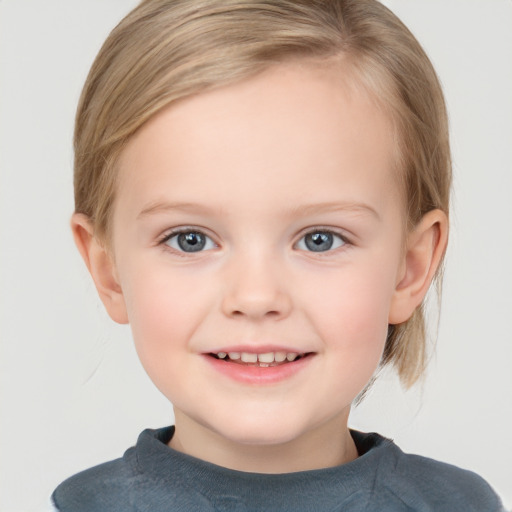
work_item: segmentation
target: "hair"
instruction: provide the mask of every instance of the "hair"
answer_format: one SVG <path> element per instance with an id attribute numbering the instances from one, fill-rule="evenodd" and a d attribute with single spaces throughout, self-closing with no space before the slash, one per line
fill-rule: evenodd
<path id="1" fill-rule="evenodd" d="M 405 219 L 409 228 L 415 225 L 427 211 L 438 208 L 448 214 L 451 179 L 451 163 L 446 109 L 441 87 L 433 66 L 415 37 L 393 13 L 376 0 L 144 0 L 114 28 L 95 59 L 85 84 L 77 111 L 74 143 L 75 155 L 74 170 L 75 212 L 87 215 L 98 238 L 108 245 L 118 172 L 116 162 L 127 142 L 152 116 L 174 102 L 198 93 L 249 78 L 276 64 L 299 58 L 343 64 L 357 87 L 364 87 L 390 117 L 395 131 L 399 181 L 405 197 Z M 423 374 L 426 364 L 426 332 L 423 304 L 406 323 L 390 326 L 381 364 L 393 363 L 404 386 L 409 387 Z M 435 278 L 440 292 L 441 274 L 440 270 Z"/>

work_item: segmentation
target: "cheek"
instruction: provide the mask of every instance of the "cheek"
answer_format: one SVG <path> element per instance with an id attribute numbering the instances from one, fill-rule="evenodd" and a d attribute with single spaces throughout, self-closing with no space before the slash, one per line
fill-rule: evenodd
<path id="1" fill-rule="evenodd" d="M 177 369 L 189 351 L 188 343 L 200 322 L 204 312 L 211 304 L 212 294 L 208 286 L 199 286 L 201 282 L 176 273 L 164 272 L 153 266 L 152 271 L 140 273 L 132 278 L 124 289 L 130 323 L 136 349 L 142 364 L 157 386 L 164 375 L 168 380 L 170 368 Z"/>
<path id="2" fill-rule="evenodd" d="M 377 370 L 381 360 L 388 332 L 388 311 L 385 305 L 387 298 L 368 282 L 347 280 L 342 288 L 338 287 L 330 289 L 331 300 L 324 302 L 325 307 L 317 311 L 317 325 L 329 356 L 329 364 L 326 370 L 327 380 L 332 383 L 333 400 L 338 400 L 342 403 L 351 402 L 363 390 Z"/>
<path id="3" fill-rule="evenodd" d="M 344 268 L 332 273 L 328 279 L 323 279 L 324 287 L 309 286 L 313 293 L 310 294 L 309 308 L 315 326 L 321 337 L 331 350 L 342 352 L 344 360 L 378 365 L 387 335 L 389 309 L 394 288 L 391 274 L 383 273 L 377 265 L 362 265 L 358 267 Z"/>

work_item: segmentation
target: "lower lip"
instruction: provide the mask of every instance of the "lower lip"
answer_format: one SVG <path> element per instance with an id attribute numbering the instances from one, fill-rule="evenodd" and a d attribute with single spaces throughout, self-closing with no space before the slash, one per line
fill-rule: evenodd
<path id="1" fill-rule="evenodd" d="M 246 365 L 230 362 L 207 355 L 204 356 L 210 365 L 217 371 L 236 381 L 246 384 L 255 385 L 269 385 L 277 383 L 290 378 L 307 367 L 313 359 L 313 354 L 309 354 L 296 361 L 290 362 L 276 366 L 263 367 Z"/>

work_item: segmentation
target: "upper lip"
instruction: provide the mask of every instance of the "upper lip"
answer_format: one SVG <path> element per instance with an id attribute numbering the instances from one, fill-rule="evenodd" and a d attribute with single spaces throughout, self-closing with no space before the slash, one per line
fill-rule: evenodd
<path id="1" fill-rule="evenodd" d="M 302 354 L 308 353 L 313 351 L 288 346 L 269 344 L 243 344 L 238 345 L 229 345 L 220 347 L 205 351 L 204 354 L 216 354 L 222 352 L 228 353 L 231 352 L 240 352 L 261 354 L 263 353 L 280 352 Z"/>

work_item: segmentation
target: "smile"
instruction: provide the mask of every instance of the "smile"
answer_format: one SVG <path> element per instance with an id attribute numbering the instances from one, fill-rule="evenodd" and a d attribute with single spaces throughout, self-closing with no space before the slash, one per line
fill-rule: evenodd
<path id="1" fill-rule="evenodd" d="M 279 366 L 296 361 L 308 355 L 307 353 L 283 352 L 277 352 L 254 353 L 248 352 L 224 352 L 210 353 L 209 355 L 216 359 L 224 361 L 228 363 L 233 363 L 245 366 L 253 366 L 262 368 Z"/>
<path id="2" fill-rule="evenodd" d="M 211 368 L 233 381 L 254 387 L 261 386 L 276 385 L 281 382 L 292 378 L 303 373 L 313 362 L 316 358 L 316 352 L 299 352 L 289 351 L 282 347 L 275 347 L 274 351 L 269 347 L 260 347 L 261 352 L 248 351 L 242 347 L 234 347 L 230 350 L 218 351 L 202 354 Z"/>

